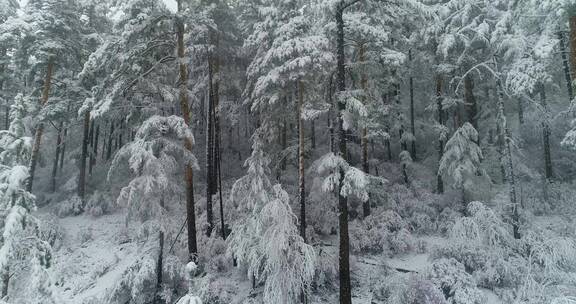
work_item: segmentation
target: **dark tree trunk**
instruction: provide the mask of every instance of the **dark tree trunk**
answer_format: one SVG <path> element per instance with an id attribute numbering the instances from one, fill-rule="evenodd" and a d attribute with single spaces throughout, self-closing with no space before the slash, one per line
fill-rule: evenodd
<path id="1" fill-rule="evenodd" d="M 368 157 L 369 159 L 368 150 L 368 133 L 366 127 L 362 127 L 361 132 L 362 161 L 362 168 L 365 173 L 369 175 L 369 166 Z M 367 75 L 362 70 L 361 76 L 360 85 L 366 96 L 367 94 Z M 368 217 L 371 212 L 370 204 L 370 200 L 366 200 L 368 201 L 363 202 L 363 216 Z M 365 64 L 365 47 L 362 43 L 359 48 L 359 58 L 360 64 Z M 366 100 L 364 97 L 364 102 L 366 105 Z"/>
<path id="2" fill-rule="evenodd" d="M 559 44 L 560 52 L 562 60 L 563 70 L 566 82 L 567 91 L 569 99 L 570 104 L 573 98 L 573 93 L 572 78 L 571 76 L 569 62 L 567 56 L 566 44 L 566 40 L 565 36 L 563 32 L 559 31 L 557 34 L 559 39 Z"/>
<path id="3" fill-rule="evenodd" d="M 339 203 L 339 227 L 340 231 L 339 240 L 339 300 L 340 304 L 351 304 L 350 260 L 349 262 L 350 248 L 348 226 L 348 211 L 347 198 L 341 194 L 341 190 L 344 184 L 344 169 L 340 168 L 340 175 L 338 191 Z M 337 88 L 339 93 L 343 93 L 346 89 L 345 80 L 345 56 L 344 25 L 343 14 L 346 7 L 345 2 L 341 0 L 338 5 L 335 16 L 337 29 Z M 342 99 L 338 98 L 338 116 L 339 156 L 343 159 L 347 159 L 347 150 L 346 133 L 343 127 L 343 112 L 346 107 Z"/>
<path id="4" fill-rule="evenodd" d="M 156 289 L 154 303 L 157 304 L 161 304 L 163 301 L 160 293 L 161 291 L 163 280 L 163 261 L 164 239 L 164 232 L 160 230 L 159 235 L 159 253 L 157 261 L 156 270 L 157 280 L 156 285 Z"/>
<path id="5" fill-rule="evenodd" d="M 188 73 L 187 66 L 185 62 L 184 33 L 184 24 L 178 15 L 177 22 L 177 55 L 179 59 L 179 96 L 182 115 L 186 124 L 189 126 L 191 125 L 191 118 L 189 105 L 187 84 L 188 80 Z M 187 164 L 185 177 L 186 187 L 186 205 L 187 219 L 188 245 L 189 261 L 197 261 L 197 248 L 195 207 L 193 183 L 193 172 L 191 164 Z M 192 141 L 186 138 L 185 143 L 185 148 L 192 153 Z M 178 13 L 183 12 L 182 4 L 182 0 L 178 0 Z"/>
<path id="6" fill-rule="evenodd" d="M 60 154 L 60 164 L 59 168 L 60 172 L 62 172 L 64 164 L 64 161 L 66 149 L 66 144 L 68 131 L 68 127 L 65 127 L 63 132 L 62 141 L 62 146 Z"/>
<path id="7" fill-rule="evenodd" d="M 108 142 L 106 156 L 106 160 L 110 160 L 112 155 L 112 148 L 114 136 L 115 126 L 114 127 L 114 122 L 112 119 L 110 122 L 110 130 L 108 136 Z"/>
<path id="8" fill-rule="evenodd" d="M 570 17 L 569 23 L 570 31 L 570 59 L 571 71 L 574 73 L 576 70 L 576 15 Z"/>
<path id="9" fill-rule="evenodd" d="M 89 137 L 89 145 L 88 147 L 89 149 L 94 147 L 94 138 L 95 126 L 95 122 L 93 119 L 90 124 Z M 88 153 L 88 160 L 89 158 L 88 165 L 88 174 L 91 175 L 92 173 L 93 158 L 94 156 L 92 152 L 92 150 L 91 149 Z"/>
<path id="10" fill-rule="evenodd" d="M 43 122 L 39 122 L 36 128 L 32 151 L 31 154 L 29 169 L 29 174 L 30 176 L 27 185 L 27 191 L 32 192 L 36 166 L 37 165 L 40 148 L 41 143 L 44 130 L 44 126 Z M 54 59 L 52 56 L 48 61 L 41 101 L 41 108 L 44 107 L 48 100 L 51 86 L 54 63 Z"/>
<path id="11" fill-rule="evenodd" d="M 545 87 L 542 83 L 540 86 L 540 93 L 541 105 L 544 111 L 544 122 L 542 123 L 543 141 L 544 160 L 545 176 L 546 179 L 549 180 L 553 178 L 553 169 L 551 157 L 550 138 L 550 126 L 547 121 L 548 113 L 548 108 Z"/>
<path id="12" fill-rule="evenodd" d="M 84 132 L 82 144 L 82 150 L 80 160 L 80 171 L 78 183 L 78 195 L 84 203 L 85 194 L 86 176 L 86 160 L 88 152 L 89 140 L 90 118 L 90 112 L 86 111 L 84 114 Z"/>
<path id="13" fill-rule="evenodd" d="M 100 125 L 99 123 L 96 127 L 94 141 L 94 143 L 92 147 L 93 149 L 91 157 L 90 175 L 92 172 L 92 168 L 96 163 L 98 153 L 98 149 L 100 130 Z"/>
<path id="14" fill-rule="evenodd" d="M 298 81 L 298 93 L 297 110 L 298 118 L 297 116 L 298 130 L 298 162 L 299 184 L 299 192 L 300 214 L 300 235 L 303 239 L 306 243 L 306 202 L 305 198 L 306 194 L 305 189 L 305 167 L 304 134 L 304 121 L 302 117 L 302 109 L 304 100 L 304 85 L 302 81 Z"/>
<path id="15" fill-rule="evenodd" d="M 55 153 L 55 157 L 52 169 L 51 184 L 51 188 L 52 192 L 55 192 L 56 190 L 57 175 L 59 159 L 61 151 L 62 143 L 63 124 L 64 123 L 60 121 L 57 136 L 56 146 Z"/>
<path id="16" fill-rule="evenodd" d="M 468 74 L 464 79 L 464 84 L 465 94 L 464 92 L 465 105 L 466 119 L 478 132 L 480 135 L 478 120 L 478 108 L 476 99 L 473 92 L 474 88 L 474 81 L 471 74 Z M 480 137 L 478 137 L 477 145 L 479 143 Z"/>
<path id="17" fill-rule="evenodd" d="M 413 138 L 412 142 L 411 143 L 411 151 L 410 149 L 412 159 L 416 160 L 416 144 L 415 121 L 415 116 L 414 93 L 414 86 L 413 81 L 412 70 L 410 72 L 409 82 L 410 106 L 410 118 L 411 130 Z M 411 63 L 413 59 L 412 56 L 412 50 L 409 50 L 409 60 Z M 411 70 L 414 67 L 412 66 L 411 66 Z"/>
<path id="18" fill-rule="evenodd" d="M 212 62 L 210 59 L 208 64 L 209 72 L 209 94 L 207 110 L 207 120 L 206 127 L 207 125 L 206 140 L 206 207 L 208 228 L 207 229 L 207 234 L 210 235 L 214 227 L 213 216 L 213 209 L 212 196 L 214 192 L 213 169 L 214 161 L 213 157 L 214 153 L 214 120 L 213 113 L 214 101 L 213 74 L 213 67 Z"/>
<path id="19" fill-rule="evenodd" d="M 438 116 L 438 122 L 441 127 L 445 126 L 444 125 L 444 120 L 443 99 L 443 95 L 442 91 L 443 83 L 442 76 L 438 75 L 436 77 L 436 97 Z M 440 174 L 437 174 L 437 193 L 444 193 L 444 185 L 442 177 Z M 439 139 L 439 144 L 438 148 L 439 156 L 439 162 L 443 156 L 444 142 L 443 135 L 441 135 Z"/>
<path id="20" fill-rule="evenodd" d="M 518 117 L 519 123 L 520 125 L 524 124 L 524 104 L 522 98 L 518 98 L 517 100 L 518 110 Z"/>

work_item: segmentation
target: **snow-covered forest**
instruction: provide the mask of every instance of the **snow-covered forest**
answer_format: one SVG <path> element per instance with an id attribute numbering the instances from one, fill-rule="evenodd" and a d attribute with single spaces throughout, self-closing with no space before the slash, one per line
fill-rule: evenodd
<path id="1" fill-rule="evenodd" d="M 9 304 L 485 304 L 576 304 L 576 74 L 576 0 L 0 0 L 0 304 Z"/>

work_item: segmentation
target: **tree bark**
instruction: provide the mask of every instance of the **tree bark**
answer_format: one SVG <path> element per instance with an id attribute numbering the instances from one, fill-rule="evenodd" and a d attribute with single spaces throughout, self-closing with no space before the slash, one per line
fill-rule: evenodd
<path id="1" fill-rule="evenodd" d="M 98 149 L 100 130 L 100 124 L 97 124 L 95 132 L 94 143 L 92 148 L 93 148 L 92 154 L 91 157 L 91 169 L 96 163 L 98 153 Z M 91 175 L 91 171 L 90 169 L 90 173 Z"/>
<path id="2" fill-rule="evenodd" d="M 299 184 L 299 192 L 300 214 L 300 235 L 306 243 L 306 202 L 305 198 L 306 194 L 305 189 L 305 157 L 304 150 L 305 146 L 304 137 L 304 121 L 302 117 L 302 111 L 304 99 L 304 86 L 303 81 L 299 80 L 297 85 L 298 91 L 297 113 L 298 113 L 297 121 L 298 125 L 298 162 Z"/>
<path id="3" fill-rule="evenodd" d="M 443 95 L 442 90 L 443 84 L 443 80 L 441 75 L 436 75 L 436 97 L 438 116 L 438 121 L 439 125 L 443 128 L 444 124 Z M 437 174 L 437 193 L 444 193 L 444 185 L 442 177 L 440 174 Z M 439 139 L 438 152 L 439 150 L 439 161 L 442 159 L 444 146 L 444 140 L 441 135 Z"/>
<path id="4" fill-rule="evenodd" d="M 114 122 L 112 119 L 110 122 L 110 130 L 108 136 L 108 142 L 106 155 L 106 159 L 109 160 L 111 159 L 112 153 L 112 148 L 115 130 L 115 127 Z"/>
<path id="5" fill-rule="evenodd" d="M 476 99 L 473 92 L 474 88 L 474 81 L 471 74 L 467 74 L 464 79 L 464 84 L 465 94 L 464 92 L 465 105 L 466 119 L 478 132 L 480 134 L 478 122 L 478 108 Z M 478 137 L 477 145 L 479 143 L 480 137 Z"/>
<path id="6" fill-rule="evenodd" d="M 416 144 L 415 121 L 415 114 L 414 95 L 414 91 L 413 76 L 412 72 L 413 66 L 411 66 L 409 81 L 410 107 L 410 118 L 411 130 L 413 138 L 412 142 L 411 143 L 411 151 L 410 149 L 412 159 L 415 160 L 416 158 Z M 412 56 L 412 50 L 409 50 L 409 60 L 412 64 L 413 59 Z"/>
<path id="7" fill-rule="evenodd" d="M 576 70 L 576 15 L 570 17 L 569 23 L 570 29 L 570 57 L 571 71 L 574 73 Z"/>
<path id="8" fill-rule="evenodd" d="M 161 304 L 163 301 L 160 294 L 161 289 L 163 281 L 163 260 L 164 238 L 164 232 L 160 230 L 159 235 L 159 253 L 157 261 L 156 270 L 157 280 L 156 285 L 156 289 L 154 303 L 157 304 Z"/>
<path id="9" fill-rule="evenodd" d="M 350 260 L 349 262 L 350 249 L 348 226 L 348 211 L 347 198 L 341 194 L 341 190 L 344 184 L 344 175 L 345 173 L 343 168 L 339 168 L 340 174 L 338 191 L 339 205 L 339 227 L 340 231 L 339 240 L 339 300 L 340 304 L 351 304 Z M 337 29 L 337 86 L 338 92 L 342 94 L 346 90 L 345 81 L 345 58 L 344 25 L 343 14 L 346 7 L 345 2 L 341 0 L 338 5 L 335 16 Z M 339 146 L 339 155 L 343 160 L 347 159 L 347 151 L 346 132 L 343 126 L 343 112 L 346 106 L 341 97 L 338 97 L 338 124 Z"/>
<path id="10" fill-rule="evenodd" d="M 44 123 L 39 121 L 35 131 L 35 137 L 30 160 L 29 171 L 30 177 L 27 184 L 27 191 L 32 192 L 36 166 L 37 165 L 40 148 L 41 143 L 44 130 Z M 48 101 L 51 85 L 54 63 L 54 58 L 50 57 L 48 61 L 44 84 L 41 101 L 41 107 L 43 108 Z"/>
<path id="11" fill-rule="evenodd" d="M 185 62 L 184 39 L 184 26 L 180 14 L 177 17 L 177 53 L 179 61 L 179 95 L 181 111 L 186 124 L 190 127 L 191 123 L 187 84 L 188 80 L 188 75 L 187 66 Z M 193 173 L 192 164 L 187 164 L 186 167 L 185 179 L 186 185 L 186 205 L 187 219 L 188 245 L 189 261 L 197 261 L 197 250 L 195 207 L 193 183 Z M 191 140 L 186 139 L 184 144 L 186 149 L 191 152 L 193 145 Z M 182 0 L 178 0 L 178 15 L 183 11 L 182 4 Z"/>
<path id="12" fill-rule="evenodd" d="M 362 168 L 365 173 L 369 175 L 369 168 L 368 157 L 369 159 L 368 150 L 368 144 L 367 127 L 363 126 L 361 130 L 361 136 L 362 158 Z M 366 97 L 367 94 L 367 76 L 362 67 L 360 83 L 361 89 Z M 370 201 L 369 199 L 363 203 L 363 216 L 367 217 L 371 214 Z M 359 48 L 359 58 L 360 64 L 365 64 L 365 47 L 362 43 Z M 364 98 L 365 105 L 368 99 Z"/>
<path id="13" fill-rule="evenodd" d="M 55 192 L 56 190 L 57 175 L 59 159 L 61 150 L 62 142 L 63 124 L 64 126 L 63 122 L 60 122 L 57 134 L 57 137 L 55 153 L 55 157 L 52 170 L 51 183 L 51 188 L 52 192 Z"/>
<path id="14" fill-rule="evenodd" d="M 519 214 L 519 207 L 517 199 L 517 195 L 515 177 L 514 168 L 511 145 L 511 135 L 508 127 L 504 110 L 504 93 L 501 84 L 500 79 L 496 80 L 497 93 L 498 119 L 501 133 L 499 136 L 504 139 L 503 142 L 503 157 L 506 157 L 508 171 L 503 172 L 507 175 L 506 180 L 510 182 L 510 196 L 512 207 L 512 216 L 513 235 L 515 239 L 520 239 L 521 237 L 519 230 L 520 221 Z"/>
<path id="15" fill-rule="evenodd" d="M 207 110 L 208 110 L 207 117 L 206 148 L 206 207 L 208 228 L 207 229 L 207 235 L 210 235 L 214 227 L 213 218 L 213 211 L 212 196 L 214 193 L 213 170 L 214 132 L 213 125 L 214 127 L 214 119 L 213 115 L 214 99 L 213 76 L 212 63 L 209 59 L 208 67 L 209 71 L 209 75 L 208 79 L 209 83 L 209 94 Z"/>
<path id="16" fill-rule="evenodd" d="M 90 118 L 90 112 L 86 111 L 84 114 L 84 132 L 82 144 L 82 150 L 80 160 L 80 171 L 78 183 L 78 195 L 84 203 L 85 194 L 86 174 L 86 160 L 88 152 L 89 140 Z"/>
<path id="17" fill-rule="evenodd" d="M 542 122 L 543 142 L 545 177 L 548 181 L 553 178 L 553 169 L 551 157 L 550 138 L 551 130 L 550 132 L 550 127 L 547 120 L 548 114 L 548 108 L 545 88 L 544 84 L 540 84 L 540 92 L 541 105 L 544 111 L 544 121 Z"/>
<path id="18" fill-rule="evenodd" d="M 570 72 L 570 68 L 568 60 L 566 53 L 566 39 L 564 34 L 562 31 L 558 31 L 557 36 L 558 34 L 560 52 L 562 60 L 563 70 L 565 78 L 568 96 L 569 98 L 569 102 L 570 104 L 573 98 L 573 94 L 572 77 Z"/>
<path id="19" fill-rule="evenodd" d="M 66 144 L 68 131 L 68 127 L 65 127 L 64 130 L 62 138 L 62 146 L 60 156 L 60 165 L 59 169 L 61 173 L 62 172 L 64 164 L 64 161 L 66 149 Z"/>

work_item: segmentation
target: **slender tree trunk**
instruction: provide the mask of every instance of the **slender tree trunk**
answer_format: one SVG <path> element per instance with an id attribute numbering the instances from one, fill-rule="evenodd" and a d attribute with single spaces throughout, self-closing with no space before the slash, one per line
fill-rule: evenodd
<path id="1" fill-rule="evenodd" d="M 62 139 L 62 146 L 60 154 L 60 165 L 59 169 L 61 173 L 62 172 L 64 164 L 64 161 L 66 149 L 66 144 L 68 131 L 68 127 L 67 125 L 64 129 Z"/>
<path id="2" fill-rule="evenodd" d="M 416 161 L 416 144 L 415 121 L 415 116 L 414 93 L 414 88 L 412 72 L 413 66 L 411 66 L 409 81 L 410 105 L 410 118 L 411 130 L 413 138 L 412 142 L 411 143 L 411 151 L 410 149 L 412 159 Z M 412 56 L 412 50 L 409 50 L 409 60 L 411 63 L 413 59 Z"/>
<path id="3" fill-rule="evenodd" d="M 361 136 L 362 158 L 362 168 L 365 173 L 369 175 L 369 166 L 368 157 L 369 159 L 368 150 L 368 144 L 367 127 L 363 126 L 361 130 Z M 367 76 L 362 67 L 360 83 L 361 88 L 366 96 L 367 93 Z M 363 216 L 367 217 L 371 214 L 370 204 L 370 200 L 366 200 L 368 201 L 363 202 Z M 359 48 L 359 58 L 360 64 L 365 64 L 365 47 L 362 43 Z M 365 105 L 368 99 L 364 98 Z"/>
<path id="4" fill-rule="evenodd" d="M 59 125 L 57 136 L 56 146 L 55 153 L 55 157 L 52 170 L 51 182 L 52 180 L 51 188 L 52 192 L 55 192 L 56 190 L 57 175 L 59 159 L 61 150 L 62 143 L 62 139 L 63 127 L 64 126 L 63 122 L 60 122 Z"/>
<path id="5" fill-rule="evenodd" d="M 286 169 L 286 158 L 285 154 L 284 154 L 287 148 L 287 123 L 285 119 L 284 119 L 282 127 L 281 140 L 282 153 L 282 157 L 280 165 L 280 169 L 283 171 L 287 170 Z"/>
<path id="6" fill-rule="evenodd" d="M 90 124 L 89 137 L 89 142 L 88 149 L 89 147 L 88 156 L 88 160 L 89 158 L 88 165 L 88 174 L 90 175 L 92 174 L 93 158 L 94 156 L 92 152 L 93 151 L 94 143 L 95 122 L 93 119 Z"/>
<path id="7" fill-rule="evenodd" d="M 98 148 L 100 133 L 100 125 L 99 123 L 96 127 L 95 134 L 92 156 L 92 165 L 93 167 L 96 163 L 98 152 Z"/>
<path id="8" fill-rule="evenodd" d="M 524 103 L 521 97 L 517 99 L 518 111 L 518 116 L 519 124 L 522 125 L 524 124 Z"/>
<path id="9" fill-rule="evenodd" d="M 188 88 L 187 90 L 188 75 L 187 66 L 185 62 L 184 39 L 184 26 L 180 15 L 183 10 L 182 5 L 182 0 L 178 0 L 177 35 L 177 53 L 179 60 L 179 94 L 181 111 L 186 124 L 190 127 L 191 125 L 191 118 L 188 97 Z M 197 249 L 195 208 L 193 182 L 193 171 L 192 164 L 187 164 L 185 177 L 186 187 L 186 205 L 187 219 L 188 245 L 189 261 L 197 261 Z M 193 142 L 189 139 L 185 139 L 185 148 L 192 153 Z"/>
<path id="10" fill-rule="evenodd" d="M 2 289 L 1 298 L 5 300 L 8 295 L 9 286 L 10 278 L 10 270 L 9 266 L 5 266 L 7 267 L 2 271 Z"/>
<path id="11" fill-rule="evenodd" d="M 86 111 L 84 114 L 84 134 L 82 144 L 82 151 L 80 159 L 80 171 L 78 183 L 78 195 L 84 203 L 85 194 L 86 174 L 86 160 L 88 152 L 89 140 L 90 118 L 90 112 Z"/>
<path id="12" fill-rule="evenodd" d="M 207 221 L 208 225 L 207 234 L 210 235 L 214 227 L 213 218 L 213 209 L 212 196 L 214 192 L 213 171 L 214 130 L 213 128 L 214 124 L 213 110 L 214 104 L 214 97 L 212 61 L 210 59 L 208 64 L 209 74 L 209 94 L 207 110 L 208 110 L 207 117 L 206 148 L 206 203 Z"/>
<path id="13" fill-rule="evenodd" d="M 157 280 L 156 285 L 156 289 L 154 303 L 157 304 L 161 304 L 163 301 L 161 296 L 160 293 L 162 287 L 163 279 L 163 261 L 164 239 L 164 232 L 160 230 L 159 235 L 159 253 L 157 261 L 156 270 Z"/>
<path id="14" fill-rule="evenodd" d="M 569 99 L 569 103 L 572 101 L 573 97 L 573 93 L 572 78 L 571 76 L 569 62 L 566 53 L 567 53 L 566 48 L 566 39 L 564 34 L 562 31 L 558 31 L 557 36 L 558 34 L 560 52 L 562 60 L 563 70 L 566 82 L 567 91 Z"/>
<path id="15" fill-rule="evenodd" d="M 305 189 L 305 157 L 304 150 L 305 146 L 304 139 L 304 121 L 302 117 L 302 111 L 304 99 L 304 85 L 301 79 L 298 83 L 298 94 L 297 111 L 298 115 L 297 119 L 298 127 L 298 161 L 299 183 L 299 192 L 300 214 L 300 234 L 306 243 L 306 203 L 305 198 L 306 194 Z"/>
<path id="16" fill-rule="evenodd" d="M 498 117 L 501 133 L 500 137 L 504 139 L 504 151 L 503 156 L 506 157 L 508 171 L 504 173 L 507 175 L 507 179 L 510 183 L 510 197 L 512 205 L 512 218 L 513 234 L 515 239 L 520 239 L 521 237 L 519 230 L 520 221 L 519 214 L 519 207 L 517 197 L 516 185 L 513 161 L 511 143 L 511 135 L 508 127 L 504 110 L 504 95 L 501 84 L 500 79 L 496 79 L 497 93 Z"/>
<path id="17" fill-rule="evenodd" d="M 572 15 L 574 16 L 571 16 L 569 21 L 570 31 L 570 61 L 571 69 L 572 73 L 575 73 L 576 69 L 576 15 Z"/>
<path id="18" fill-rule="evenodd" d="M 464 84 L 465 94 L 464 92 L 465 105 L 466 119 L 478 132 L 480 135 L 478 120 L 478 108 L 476 99 L 473 92 L 474 88 L 474 81 L 471 74 L 468 74 L 464 79 Z M 478 139 L 477 144 L 479 144 L 480 138 L 479 136 Z"/>
<path id="19" fill-rule="evenodd" d="M 550 138 L 550 127 L 547 120 L 548 116 L 548 108 L 545 88 L 544 84 L 540 84 L 540 92 L 541 104 L 545 113 L 544 114 L 544 122 L 542 123 L 543 141 L 544 160 L 545 176 L 546 180 L 550 181 L 553 177 L 553 169 L 551 157 Z"/>
<path id="20" fill-rule="evenodd" d="M 444 121 L 443 98 L 442 90 L 443 82 L 442 76 L 438 75 L 436 77 L 436 98 L 438 114 L 438 122 L 443 129 L 444 125 Z M 437 193 L 444 193 L 444 185 L 442 177 L 439 173 L 437 176 Z M 439 154 L 439 161 L 442 159 L 444 147 L 444 136 L 445 135 L 441 134 L 439 140 L 439 144 L 438 148 Z"/>
<path id="21" fill-rule="evenodd" d="M 339 240 L 339 300 L 340 304 L 351 304 L 350 260 L 349 262 L 350 249 L 348 226 L 348 211 L 347 198 L 341 194 L 341 190 L 344 184 L 344 175 L 345 173 L 343 168 L 339 168 L 340 175 L 338 191 L 339 203 L 339 227 L 340 231 Z M 346 89 L 345 80 L 345 65 L 344 22 L 343 15 L 345 8 L 345 2 L 341 0 L 338 5 L 336 11 L 337 41 L 337 88 L 339 93 L 343 93 Z M 339 144 L 339 156 L 343 159 L 347 159 L 347 151 L 346 132 L 343 127 L 343 112 L 346 107 L 343 100 L 339 97 L 338 102 L 338 122 Z"/>
<path id="22" fill-rule="evenodd" d="M 316 148 L 316 144 L 315 127 L 315 120 L 317 119 L 312 119 L 311 122 L 311 132 L 310 136 L 311 140 L 311 146 L 312 150 L 315 150 Z"/>
<path id="23" fill-rule="evenodd" d="M 36 166 L 37 165 L 40 148 L 41 143 L 44 130 L 44 126 L 43 122 L 39 122 L 36 128 L 34 141 L 31 156 L 29 168 L 30 168 L 29 173 L 30 175 L 27 186 L 27 191 L 32 192 Z M 52 56 L 48 61 L 46 73 L 42 95 L 41 102 L 42 109 L 48 101 L 51 85 L 54 63 L 54 59 Z"/>
<path id="24" fill-rule="evenodd" d="M 112 150 L 114 137 L 115 129 L 114 121 L 112 119 L 110 122 L 110 130 L 108 136 L 108 142 L 107 146 L 106 159 L 109 160 L 111 159 L 112 155 Z"/>

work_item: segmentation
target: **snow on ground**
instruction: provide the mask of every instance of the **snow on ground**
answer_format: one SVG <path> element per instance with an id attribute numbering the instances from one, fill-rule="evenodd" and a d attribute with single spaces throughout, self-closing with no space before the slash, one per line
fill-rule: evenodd
<path id="1" fill-rule="evenodd" d="M 106 294 L 120 278 L 122 274 L 135 260 L 138 256 L 137 252 L 138 246 L 122 234 L 125 224 L 123 214 L 114 214 L 96 218 L 89 216 L 68 217 L 59 219 L 59 223 L 64 233 L 61 246 L 53 251 L 54 259 L 54 279 L 64 303 L 77 304 L 83 303 L 92 298 L 99 298 Z"/>

